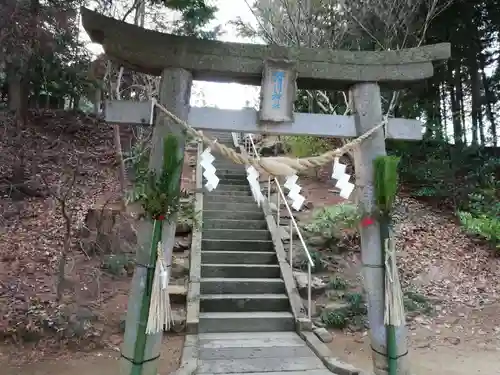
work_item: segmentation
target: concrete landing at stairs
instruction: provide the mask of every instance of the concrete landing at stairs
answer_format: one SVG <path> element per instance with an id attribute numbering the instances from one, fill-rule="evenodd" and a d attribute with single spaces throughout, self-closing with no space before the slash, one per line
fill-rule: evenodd
<path id="1" fill-rule="evenodd" d="M 297 375 L 301 374 L 314 375 L 328 375 L 332 374 L 315 355 L 300 337 L 294 332 L 278 332 L 270 334 L 269 332 L 256 332 L 246 333 L 221 333 L 199 334 L 198 374 L 231 374 L 235 375 L 249 373 L 256 375 L 262 374 L 271 375 L 278 374 Z"/>

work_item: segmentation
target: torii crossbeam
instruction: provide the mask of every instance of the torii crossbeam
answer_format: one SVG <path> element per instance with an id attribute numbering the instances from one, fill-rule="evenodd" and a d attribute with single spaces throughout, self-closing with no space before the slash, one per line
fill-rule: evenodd
<path id="1" fill-rule="evenodd" d="M 191 72 L 193 79 L 218 82 L 234 82 L 244 84 L 257 85 L 261 84 L 264 61 L 270 59 L 294 61 L 297 65 L 297 84 L 299 89 L 347 89 L 354 84 L 364 82 L 375 82 L 393 89 L 407 87 L 410 83 L 428 78 L 434 75 L 432 61 L 447 59 L 450 55 L 450 43 L 444 43 L 415 48 L 390 51 L 339 51 L 323 49 L 281 47 L 276 45 L 264 45 L 222 42 L 168 34 L 146 29 L 101 15 L 82 7 L 82 19 L 83 25 L 93 41 L 102 45 L 108 57 L 125 66 L 138 72 L 160 75 L 165 67 L 186 69 Z"/>

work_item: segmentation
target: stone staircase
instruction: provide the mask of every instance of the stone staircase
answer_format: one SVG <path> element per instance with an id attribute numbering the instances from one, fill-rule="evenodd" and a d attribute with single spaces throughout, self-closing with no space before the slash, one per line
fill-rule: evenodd
<path id="1" fill-rule="evenodd" d="M 312 332 L 304 332 L 302 337 L 297 334 L 294 318 L 276 253 L 263 211 L 255 202 L 251 194 L 244 167 L 216 157 L 215 165 L 220 182 L 218 187 L 212 192 L 203 191 L 203 220 L 201 238 L 200 289 L 197 334 L 186 338 L 182 362 L 189 363 L 189 357 L 194 362 L 193 371 L 187 369 L 179 374 L 199 375 L 226 374 L 240 375 L 250 373 L 254 375 L 299 375 L 303 374 L 318 375 L 332 374 L 311 349 L 309 343 L 317 339 Z M 232 146 L 231 134 L 211 132 L 209 136 L 228 146 Z"/>
<path id="2" fill-rule="evenodd" d="M 295 327 L 294 318 L 291 312 L 275 251 L 262 209 L 256 204 L 251 194 L 244 167 L 236 165 L 227 160 L 217 158 L 214 163 L 220 182 L 218 187 L 212 192 L 204 194 L 203 207 L 203 226 L 202 233 L 199 332 L 236 332 L 293 331 Z M 217 138 L 220 143 L 232 146 L 231 133 L 210 133 L 211 137 Z"/>

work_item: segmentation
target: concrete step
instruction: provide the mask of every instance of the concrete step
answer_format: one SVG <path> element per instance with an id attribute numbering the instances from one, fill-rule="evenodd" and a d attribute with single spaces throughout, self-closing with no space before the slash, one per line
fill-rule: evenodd
<path id="1" fill-rule="evenodd" d="M 240 211 L 234 212 L 236 211 L 214 210 L 203 210 L 203 220 L 220 220 L 224 219 L 233 220 L 265 220 L 264 212 L 252 211 Z"/>
<path id="2" fill-rule="evenodd" d="M 218 176 L 220 180 L 219 185 L 229 185 L 234 186 L 232 185 L 243 186 L 249 186 L 249 183 L 245 176 L 232 175 L 228 176 L 222 175 L 218 173 L 217 174 L 217 178 Z M 204 185 L 207 183 L 206 179 L 203 179 L 203 183 Z M 214 191 L 218 190 L 218 187 L 217 187 Z"/>
<path id="3" fill-rule="evenodd" d="M 279 264 L 273 264 L 269 265 L 263 264 L 226 264 L 201 264 L 201 277 L 206 278 L 229 278 L 227 279 L 236 278 L 280 278 L 281 274 Z"/>
<path id="4" fill-rule="evenodd" d="M 241 240 L 271 240 L 271 235 L 268 230 L 244 229 L 204 229 L 202 232 L 202 239 L 212 239 Z"/>
<path id="5" fill-rule="evenodd" d="M 235 163 L 230 159 L 222 158 L 218 158 L 212 163 L 215 165 L 225 165 L 235 167 L 239 167 L 243 169 L 245 169 L 245 165 Z"/>
<path id="6" fill-rule="evenodd" d="M 214 202 L 219 203 L 224 202 L 241 203 L 245 203 L 251 204 L 255 203 L 255 201 L 252 195 L 243 195 L 245 196 L 237 195 L 230 196 L 224 195 L 220 195 L 210 194 L 212 195 L 208 195 L 204 198 L 204 202 Z"/>
<path id="7" fill-rule="evenodd" d="M 277 346 L 299 346 L 306 345 L 306 342 L 295 332 L 283 332 L 277 333 L 270 337 L 267 332 L 253 332 L 247 334 L 243 339 L 239 333 L 207 333 L 198 335 L 200 348 L 216 348 L 235 347 L 233 344 L 237 345 L 236 347 L 261 347 L 259 348 Z M 257 340 L 261 342 L 256 346 L 252 344 Z"/>
<path id="8" fill-rule="evenodd" d="M 202 263 L 211 264 L 209 263 L 230 264 L 277 264 L 277 257 L 275 252 L 270 252 L 250 251 L 246 252 L 242 251 L 202 251 L 201 255 L 201 259 Z"/>
<path id="9" fill-rule="evenodd" d="M 234 175 L 247 177 L 247 170 L 238 166 L 222 165 L 216 165 L 214 164 L 215 169 L 216 168 L 217 172 L 216 172 L 218 176 L 225 176 Z"/>
<path id="10" fill-rule="evenodd" d="M 199 368 L 208 371 L 225 371 L 220 373 L 225 374 L 240 375 L 244 374 L 249 375 L 336 375 L 324 368 L 313 370 L 305 367 L 317 366 L 314 354 L 305 344 L 288 347 L 285 345 L 260 347 L 259 343 L 266 345 L 268 341 L 262 340 L 254 340 L 252 341 L 243 339 L 241 340 L 232 340 L 233 342 L 224 342 L 221 347 L 213 348 L 204 348 L 200 351 L 199 358 Z M 268 359 L 275 367 L 280 359 L 282 367 L 276 369 L 282 369 L 285 363 L 295 362 L 293 368 L 301 365 L 302 370 L 298 371 L 266 371 L 269 367 Z M 239 346 L 237 345 L 248 345 L 255 343 L 255 347 Z M 303 361 L 304 357 L 312 359 L 311 361 Z M 353 373 L 349 371 L 342 374 L 344 375 Z M 251 372 L 241 372 L 249 369 Z M 219 344 L 215 341 L 214 346 Z M 275 337 L 276 332 L 271 336 Z M 197 374 L 202 375 L 204 374 L 199 372 Z M 248 331 L 244 337 L 248 336 Z M 238 371 L 238 374 L 232 371 Z M 223 366 L 231 366 L 228 368 Z"/>
<path id="11" fill-rule="evenodd" d="M 247 176 L 247 174 L 246 170 L 247 169 L 235 167 L 237 168 L 231 167 L 226 167 L 216 167 L 217 171 L 216 174 L 219 176 L 230 178 L 234 176 L 234 178 L 242 178 L 246 180 Z"/>
<path id="12" fill-rule="evenodd" d="M 238 164 L 229 159 L 223 158 L 216 158 L 218 159 L 214 160 L 213 165 L 227 166 L 235 168 L 239 168 L 244 169 L 246 168 L 246 166 L 241 164 Z"/>
<path id="13" fill-rule="evenodd" d="M 257 203 L 248 203 L 216 202 L 203 202 L 204 210 L 213 210 L 234 211 L 238 212 L 243 211 L 249 211 L 262 212 L 262 208 L 257 205 Z"/>
<path id="14" fill-rule="evenodd" d="M 198 334 L 199 341 L 198 362 L 199 366 L 197 374 L 212 374 L 283 375 L 332 375 L 305 342 L 294 332 L 273 332 L 271 336 L 268 332 L 234 332 L 232 333 L 202 333 Z M 351 372 L 347 371 L 343 375 Z"/>
<path id="15" fill-rule="evenodd" d="M 295 329 L 295 322 L 292 313 L 288 312 L 204 312 L 199 315 L 199 333 L 222 332 L 260 332 L 265 331 L 270 332 L 291 331 Z"/>
<path id="16" fill-rule="evenodd" d="M 210 294 L 281 294 L 285 293 L 285 285 L 283 279 L 271 278 L 240 278 L 236 279 L 214 278 L 201 278 L 200 289 L 201 295 Z"/>
<path id="17" fill-rule="evenodd" d="M 217 170 L 218 172 L 227 170 L 231 172 L 231 173 L 242 174 L 247 175 L 247 168 L 237 164 L 219 163 L 213 163 L 213 166 L 218 169 Z"/>
<path id="18" fill-rule="evenodd" d="M 236 185 L 226 184 L 222 182 L 220 182 L 216 189 L 213 191 L 246 191 L 250 193 L 251 193 L 250 187 L 248 184 L 248 183 L 245 185 Z"/>
<path id="19" fill-rule="evenodd" d="M 220 176 L 220 184 L 235 186 L 249 186 L 249 183 L 247 179 L 246 178 L 230 177 Z"/>
<path id="20" fill-rule="evenodd" d="M 236 220 L 214 219 L 207 219 L 206 216 L 204 221 L 203 219 L 203 228 L 206 229 L 256 229 L 267 230 L 267 223 L 265 219 L 259 220 Z"/>
<path id="21" fill-rule="evenodd" d="M 216 189 L 211 192 L 210 192 L 206 190 L 204 192 L 204 196 L 216 195 L 219 196 L 244 196 L 242 197 L 252 196 L 251 190 L 249 189 L 245 191 L 246 190 L 241 190 L 225 191 L 217 189 Z"/>
<path id="22" fill-rule="evenodd" d="M 211 361 L 232 360 L 234 365 L 241 361 L 245 362 L 249 359 L 260 359 L 260 361 L 265 363 L 267 359 L 273 359 L 280 358 L 284 361 L 290 361 L 296 358 L 310 357 L 314 358 L 314 353 L 305 344 L 288 347 L 285 345 L 273 346 L 269 346 L 269 341 L 263 340 L 249 340 L 243 339 L 241 340 L 228 340 L 224 342 L 218 347 L 220 341 L 216 341 L 213 345 L 217 348 L 204 348 L 200 350 L 199 358 L 201 363 L 205 364 Z M 328 370 L 318 373 L 313 372 L 322 370 L 309 370 L 306 372 L 303 371 L 299 372 L 258 372 L 244 373 L 248 375 L 336 375 Z M 261 366 L 260 370 L 265 371 L 267 367 Z M 254 347 L 242 346 L 237 345 L 254 345 Z M 261 342 L 265 347 L 258 346 Z M 249 333 L 247 332 L 243 337 L 247 337 Z M 271 336 L 275 337 L 276 332 Z M 230 374 L 236 375 L 234 372 Z M 250 369 L 255 370 L 255 368 Z"/>
<path id="23" fill-rule="evenodd" d="M 247 357 L 243 357 L 245 349 L 239 350 L 234 354 L 235 348 L 227 354 L 226 359 L 200 360 L 198 363 L 198 370 L 195 374 L 202 375 L 217 375 L 221 374 L 244 375 L 336 375 L 327 369 L 320 359 L 311 353 L 309 356 L 297 355 L 299 356 L 292 356 L 297 349 L 279 352 L 279 348 L 274 348 L 270 353 L 266 351 L 266 354 L 277 353 L 275 357 L 263 357 L 258 354 L 263 349 L 253 348 L 253 351 L 246 347 Z M 344 371 L 340 374 L 358 374 L 359 372 Z"/>
<path id="24" fill-rule="evenodd" d="M 270 240 L 236 240 L 214 239 L 207 239 L 202 237 L 202 251 L 218 251 L 222 250 L 227 251 L 274 251 L 274 243 Z"/>
<path id="25" fill-rule="evenodd" d="M 208 295 L 200 295 L 200 312 L 228 312 L 273 311 L 288 311 L 290 307 L 288 297 L 286 294 L 212 294 Z"/>

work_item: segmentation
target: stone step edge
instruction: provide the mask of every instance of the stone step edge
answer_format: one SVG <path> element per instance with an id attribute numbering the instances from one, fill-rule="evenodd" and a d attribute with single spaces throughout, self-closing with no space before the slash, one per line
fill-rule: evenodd
<path id="1" fill-rule="evenodd" d="M 255 232 L 269 233 L 270 232 L 266 229 L 241 229 L 231 228 L 227 229 L 221 228 L 203 228 L 203 232 L 209 231 L 213 232 L 228 231 L 239 233 L 250 232 L 250 231 Z"/>
<path id="2" fill-rule="evenodd" d="M 212 212 L 219 212 L 223 214 L 225 213 L 229 213 L 234 214 L 234 210 L 213 210 L 205 209 L 201 212 L 205 213 L 206 212 L 214 213 Z M 254 214 L 258 211 L 239 211 L 236 213 L 243 215 L 248 213 L 250 214 Z M 240 220 L 238 219 L 226 219 L 210 218 L 210 220 Z M 262 214 L 263 219 L 249 219 L 252 220 L 261 220 L 265 221 L 265 217 L 263 211 Z"/>
<path id="3" fill-rule="evenodd" d="M 201 300 L 222 300 L 245 299 L 273 299 L 288 300 L 288 295 L 281 293 L 271 294 L 273 293 L 263 293 L 261 294 L 201 294 L 200 297 Z"/>
<path id="4" fill-rule="evenodd" d="M 223 201 L 206 201 L 202 204 L 204 204 L 204 208 L 208 208 L 211 205 L 223 205 L 231 207 L 233 207 L 233 209 L 225 210 L 226 211 L 238 210 L 238 212 L 243 211 L 237 207 L 240 207 L 250 208 L 250 210 L 244 210 L 246 211 L 255 213 L 256 212 L 262 212 L 262 209 L 258 206 L 256 202 L 245 202 L 239 203 L 241 202 Z"/>
<path id="5" fill-rule="evenodd" d="M 244 187 L 246 190 L 251 191 L 250 189 L 250 185 L 240 184 L 234 184 L 228 183 L 230 184 L 225 184 L 224 181 L 221 181 L 217 187 L 222 186 L 235 186 Z M 226 191 L 243 191 L 243 189 L 236 189 L 234 190 L 223 190 Z"/>
<path id="6" fill-rule="evenodd" d="M 222 263 L 201 263 L 201 267 L 207 267 L 234 268 L 238 267 L 243 268 L 279 268 L 279 264 L 254 264 Z"/>
<path id="7" fill-rule="evenodd" d="M 225 243 L 242 243 L 240 242 L 247 243 L 259 243 L 257 244 L 264 243 L 271 243 L 274 241 L 270 240 L 261 240 L 243 239 L 239 240 L 239 239 L 234 240 L 230 239 L 203 239 L 202 237 L 202 241 L 208 241 L 213 242 L 215 241 Z M 207 229 L 210 230 L 212 229 Z"/>
<path id="8" fill-rule="evenodd" d="M 213 222 L 264 222 L 268 223 L 267 222 L 265 219 L 266 218 L 260 219 L 230 219 L 212 218 L 208 218 L 208 221 Z M 231 211 L 225 211 L 228 212 L 233 212 Z M 225 229 L 223 228 L 218 228 L 221 229 Z M 216 228 L 211 228 L 214 229 Z"/>
<path id="9" fill-rule="evenodd" d="M 205 278 L 200 278 L 200 283 L 207 282 L 213 282 L 222 283 L 226 282 L 235 283 L 255 283 L 259 282 L 264 283 L 268 282 L 271 283 L 284 283 L 284 280 L 280 278 L 215 278 L 207 277 Z"/>
<path id="10" fill-rule="evenodd" d="M 272 251 L 248 251 L 228 250 L 209 250 L 211 251 L 206 251 L 205 254 L 225 254 L 229 255 L 236 254 L 251 255 L 255 254 L 266 255 L 276 255 L 276 252 Z"/>
<path id="11" fill-rule="evenodd" d="M 274 319 L 278 318 L 281 319 L 286 318 L 284 319 L 295 318 L 291 312 L 279 312 L 257 311 L 254 312 L 201 312 L 199 315 L 200 319 L 206 318 L 209 319 L 264 319 Z"/>
<path id="12" fill-rule="evenodd" d="M 209 197 L 215 199 L 216 199 L 220 198 L 222 201 L 227 200 L 227 195 L 221 194 L 215 194 L 211 193 L 213 194 L 207 195 L 207 199 Z M 248 201 L 251 200 L 250 204 L 251 203 L 255 202 L 255 200 L 252 195 L 237 195 L 233 197 L 242 198 L 246 198 L 244 199 Z M 242 202 L 245 203 L 247 202 Z"/>

